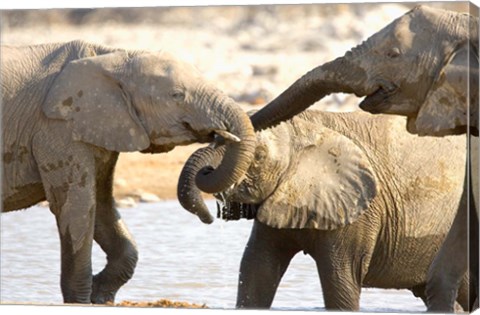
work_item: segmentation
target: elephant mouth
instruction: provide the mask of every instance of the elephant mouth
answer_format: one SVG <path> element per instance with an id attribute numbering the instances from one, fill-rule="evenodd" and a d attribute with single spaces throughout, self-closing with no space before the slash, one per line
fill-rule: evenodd
<path id="1" fill-rule="evenodd" d="M 187 122 L 182 122 L 184 129 L 186 129 L 195 140 L 196 142 L 203 143 L 209 143 L 213 141 L 214 139 L 214 131 L 210 130 L 198 130 L 194 128 Z"/>
<path id="2" fill-rule="evenodd" d="M 203 143 L 210 143 L 214 142 L 218 145 L 222 145 L 228 143 L 236 143 L 241 142 L 241 139 L 236 135 L 226 130 L 218 129 L 211 129 L 197 130 L 192 127 L 188 122 L 183 122 L 182 124 L 185 129 L 192 135 L 196 142 Z"/>
<path id="3" fill-rule="evenodd" d="M 388 110 L 391 104 L 390 104 L 389 100 L 393 95 L 397 93 L 398 89 L 394 84 L 389 83 L 389 84 L 382 85 L 376 90 L 372 93 L 366 96 L 364 100 L 358 106 L 363 110 L 369 112 L 373 114 L 387 113 Z"/>

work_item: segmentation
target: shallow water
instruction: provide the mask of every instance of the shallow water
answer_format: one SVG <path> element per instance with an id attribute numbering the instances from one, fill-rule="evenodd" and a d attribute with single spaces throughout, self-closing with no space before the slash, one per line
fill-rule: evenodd
<path id="1" fill-rule="evenodd" d="M 135 209 L 119 209 L 127 225 L 134 236 L 140 252 L 140 258 L 134 277 L 118 292 L 116 300 L 151 301 L 163 298 L 207 305 L 212 308 L 233 308 L 235 304 L 237 277 L 240 260 L 251 229 L 252 221 L 225 222 L 217 220 L 211 225 L 202 224 L 196 217 L 181 209 L 177 201 L 168 201 L 156 204 L 141 204 Z M 1 215 L 1 271 L 0 302 L 21 302 L 62 304 L 59 282 L 60 262 L 59 242 L 54 218 L 47 208 L 35 207 L 30 209 Z M 314 262 L 309 256 L 298 254 L 291 263 L 279 286 L 272 308 L 286 310 L 324 310 L 322 293 Z M 422 312 L 426 310 L 422 301 L 406 290 L 363 289 L 361 299 L 361 310 L 367 312 Z M 93 253 L 93 265 L 95 274 L 101 270 L 106 262 L 105 257 L 99 247 L 95 245 Z M 214 202 L 208 201 L 209 209 L 215 209 Z"/>

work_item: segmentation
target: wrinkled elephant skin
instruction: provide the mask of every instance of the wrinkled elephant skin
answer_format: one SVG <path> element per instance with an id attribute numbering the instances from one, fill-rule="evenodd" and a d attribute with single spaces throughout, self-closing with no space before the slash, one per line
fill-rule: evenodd
<path id="1" fill-rule="evenodd" d="M 296 115 L 328 94 L 337 92 L 352 93 L 365 98 L 360 104 L 361 109 L 373 113 L 401 115 L 408 117 L 406 127 L 409 132 L 424 136 L 440 136 L 470 133 L 472 142 L 478 142 L 479 96 L 479 21 L 478 16 L 432 8 L 425 6 L 418 6 L 392 22 L 341 57 L 317 67 L 300 78 L 275 99 L 251 118 L 256 131 L 267 128 Z M 465 260 L 450 259 L 459 256 L 465 242 L 468 235 L 462 231 L 468 229 L 467 221 L 457 219 L 444 245 L 452 247 L 441 250 L 431 269 L 427 289 L 429 311 L 453 312 L 457 286 L 466 269 L 470 270 L 478 294 L 478 259 L 469 263 Z M 468 219 L 476 223 L 471 226 L 472 257 L 478 257 L 478 204 L 477 213 Z M 479 173 L 472 173 L 472 188 L 466 180 L 465 193 L 472 191 L 477 201 L 479 193 L 478 181 Z M 468 209 L 464 207 L 458 217 L 468 217 Z M 478 155 L 470 159 L 474 169 L 478 161 Z"/>
<path id="2" fill-rule="evenodd" d="M 176 146 L 197 142 L 210 142 L 216 132 L 238 141 L 226 144 L 225 158 L 218 168 L 205 176 L 209 191 L 220 191 L 230 186 L 244 174 L 253 156 L 255 136 L 248 116 L 234 102 L 203 80 L 195 68 L 178 60 L 164 52 L 130 51 L 105 47 L 80 41 L 66 43 L 19 47 L 2 45 L 1 56 L 2 97 L 3 185 L 3 211 L 11 211 L 29 207 L 46 198 L 56 219 L 61 241 L 61 286 L 64 303 L 100 303 L 113 302 L 117 290 L 132 277 L 137 261 L 137 247 L 114 206 L 112 194 L 113 173 L 119 152 L 134 151 L 157 153 L 169 151 Z M 92 277 L 91 255 L 93 239 L 107 255 L 107 264 L 104 270 Z"/>
<path id="3" fill-rule="evenodd" d="M 442 138 L 418 137 L 405 131 L 405 118 L 383 115 L 377 116 L 365 113 L 330 113 L 311 110 L 277 126 L 257 133 L 257 144 L 254 160 L 242 181 L 226 191 L 215 195 L 226 205 L 222 212 L 228 218 L 235 218 L 255 212 L 255 222 L 241 262 L 237 303 L 238 308 L 267 308 L 271 306 L 277 287 L 293 256 L 302 250 L 316 261 L 327 310 L 358 310 L 361 287 L 398 288 L 410 289 L 425 301 L 425 289 L 428 268 L 451 226 L 458 208 L 465 207 L 467 200 L 463 193 L 465 148 L 465 139 L 461 135 Z M 218 163 L 218 156 L 212 146 L 198 150 L 187 162 L 182 173 Z M 189 188 L 191 193 L 182 195 L 194 200 L 183 203 L 202 208 L 193 179 L 181 176 L 186 182 L 178 184 Z M 457 299 L 463 308 L 470 309 L 472 301 L 466 275 Z M 462 256 L 467 257 L 467 248 L 463 246 Z"/>

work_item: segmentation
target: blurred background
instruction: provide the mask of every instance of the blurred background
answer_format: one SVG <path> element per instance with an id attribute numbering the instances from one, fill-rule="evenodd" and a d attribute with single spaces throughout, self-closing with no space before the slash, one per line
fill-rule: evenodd
<path id="1" fill-rule="evenodd" d="M 194 7 L 122 8 L 31 10 L 7 10 L 2 12 L 2 44 L 33 44 L 81 39 L 107 45 L 129 49 L 166 50 L 197 66 L 203 74 L 239 102 L 255 105 L 263 105 L 282 91 L 297 78 L 313 67 L 340 55 L 419 3 L 392 3 L 388 4 L 372 3 L 343 4 L 277 5 Z M 329 110 L 350 110 L 355 108 L 356 101 L 334 96 L 321 102 L 323 108 Z M 428 5 L 460 11 L 468 11 L 468 2 L 428 3 Z"/>

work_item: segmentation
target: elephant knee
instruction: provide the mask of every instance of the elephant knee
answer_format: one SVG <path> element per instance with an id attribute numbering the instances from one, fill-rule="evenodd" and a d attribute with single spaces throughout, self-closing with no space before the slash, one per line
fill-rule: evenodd
<path id="1" fill-rule="evenodd" d="M 126 250 L 124 252 L 120 259 L 121 259 L 121 263 L 120 261 L 122 272 L 120 278 L 125 282 L 126 282 L 132 278 L 135 269 L 139 258 L 139 254 L 138 249 L 134 246 L 128 246 L 130 247 Z"/>
<path id="2" fill-rule="evenodd" d="M 133 248 L 129 254 L 129 258 L 127 259 L 128 263 L 128 265 L 130 265 L 131 272 L 133 275 L 133 272 L 137 264 L 139 258 L 139 254 L 137 248 Z"/>

